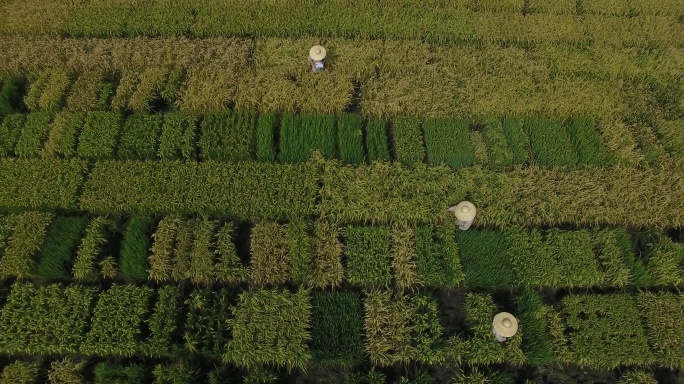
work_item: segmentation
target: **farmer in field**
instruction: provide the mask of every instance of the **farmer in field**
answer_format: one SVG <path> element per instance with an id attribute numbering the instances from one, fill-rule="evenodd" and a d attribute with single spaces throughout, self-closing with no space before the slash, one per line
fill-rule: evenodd
<path id="1" fill-rule="evenodd" d="M 516 318 L 512 314 L 505 312 L 501 312 L 494 317 L 493 324 L 493 333 L 497 341 L 501 342 L 505 342 L 509 338 L 513 337 L 517 333 L 518 327 L 518 323 Z"/>
<path id="2" fill-rule="evenodd" d="M 471 202 L 467 201 L 461 201 L 458 205 L 448 208 L 448 211 L 453 213 L 456 218 L 456 225 L 462 230 L 467 230 L 471 225 L 475 217 L 476 213 L 476 208 Z"/>
<path id="3" fill-rule="evenodd" d="M 324 69 L 324 60 L 326 56 L 326 49 L 320 45 L 316 45 L 310 48 L 308 60 L 312 67 L 312 72 L 318 72 Z"/>

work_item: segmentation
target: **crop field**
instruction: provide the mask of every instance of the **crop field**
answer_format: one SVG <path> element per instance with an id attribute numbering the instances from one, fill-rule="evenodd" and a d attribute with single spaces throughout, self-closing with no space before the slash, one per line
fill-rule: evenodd
<path id="1" fill-rule="evenodd" d="M 0 0 L 0 384 L 328 384 L 629 384 L 684 383 L 684 79 L 684 1 L 673 0 Z M 503 344 L 492 333 L 493 316 L 503 311 L 516 315 L 519 331 Z M 465 199 L 474 203 L 478 214 L 468 231 L 459 230 L 447 208 Z M 315 43 L 326 46 L 325 70 L 313 74 L 306 53 Z"/>

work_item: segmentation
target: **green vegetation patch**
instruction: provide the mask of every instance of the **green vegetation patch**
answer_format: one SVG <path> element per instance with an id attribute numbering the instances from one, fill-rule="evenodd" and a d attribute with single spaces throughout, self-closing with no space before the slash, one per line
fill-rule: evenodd
<path id="1" fill-rule="evenodd" d="M 51 120 L 52 122 L 52 114 L 48 112 L 39 112 L 35 113 L 27 114 L 26 120 L 13 152 L 20 158 L 33 158 L 39 155 L 48 136 Z"/>
<path id="2" fill-rule="evenodd" d="M 76 154 L 77 139 L 85 122 L 85 114 L 81 113 L 61 112 L 56 114 L 54 120 L 50 126 L 47 140 L 41 154 L 43 157 L 48 156 L 63 158 L 73 158 Z"/>
<path id="3" fill-rule="evenodd" d="M 242 112 L 225 111 L 206 115 L 200 126 L 200 134 L 199 145 L 202 159 L 230 162 L 244 161 L 251 160 L 253 152 L 253 143 L 255 124 L 255 117 L 252 113 Z"/>
<path id="4" fill-rule="evenodd" d="M 171 357 L 179 348 L 177 342 L 182 314 L 182 295 L 180 289 L 174 286 L 159 287 L 156 303 L 147 322 L 150 332 L 149 336 L 142 347 L 143 352 L 146 356 L 157 357 Z"/>
<path id="5" fill-rule="evenodd" d="M 122 118 L 120 114 L 112 112 L 103 112 L 97 111 L 88 113 L 79 139 L 77 150 L 79 157 L 91 160 L 113 159 L 114 153 L 122 122 Z"/>
<path id="6" fill-rule="evenodd" d="M 196 132 L 197 118 L 190 115 L 179 113 L 170 113 L 164 115 L 163 123 L 161 129 L 161 135 L 159 144 L 158 157 L 163 160 L 195 160 Z"/>
<path id="7" fill-rule="evenodd" d="M 427 148 L 427 154 L 429 162 L 434 165 L 445 164 L 451 167 L 460 167 L 473 165 L 475 162 L 475 154 L 470 140 L 469 127 L 469 121 L 465 120 L 439 119 L 441 120 L 429 120 L 425 121 L 423 127 L 425 138 L 425 144 Z"/>
<path id="8" fill-rule="evenodd" d="M 386 227 L 372 227 L 348 227 L 346 231 L 346 250 L 348 273 L 348 279 L 351 284 L 366 286 L 389 286 L 392 280 L 390 265 L 391 258 L 390 251 L 390 245 L 391 235 L 390 230 Z"/>
<path id="9" fill-rule="evenodd" d="M 654 352 L 657 364 L 672 369 L 681 369 L 684 365 L 684 357 L 681 353 L 683 347 L 681 339 L 673 336 L 680 332 L 679 328 L 680 321 L 684 316 L 684 299 L 681 294 L 679 295 L 664 292 L 656 293 L 649 293 L 648 292 L 637 295 L 636 302 L 643 322 L 645 327 L 645 332 L 650 348 Z"/>
<path id="10" fill-rule="evenodd" d="M 567 131 L 559 121 L 541 118 L 530 118 L 525 121 L 525 128 L 530 141 L 533 156 L 536 162 L 544 166 L 568 166 L 578 164 L 578 159 L 570 137 Z"/>
<path id="11" fill-rule="evenodd" d="M 454 287 L 460 284 L 464 278 L 460 260 L 458 247 L 454 238 L 453 230 L 453 226 L 447 225 L 441 225 L 433 229 L 432 227 L 420 227 L 415 230 L 416 254 L 416 268 L 422 283 L 428 287 Z"/>
<path id="12" fill-rule="evenodd" d="M 465 231 L 456 231 L 456 238 L 465 276 L 466 285 L 472 289 L 482 288 L 489 289 L 508 289 L 513 283 L 514 277 L 508 261 L 508 243 L 505 234 L 501 232 L 488 230 L 471 230 Z"/>
<path id="13" fill-rule="evenodd" d="M 126 365 L 102 362 L 95 365 L 93 372 L 94 372 L 94 384 L 141 384 L 145 382 L 146 375 L 146 371 L 143 366 L 136 364 L 132 364 Z"/>
<path id="14" fill-rule="evenodd" d="M 312 295 L 312 335 L 311 350 L 314 361 L 331 362 L 353 365 L 363 360 L 363 316 L 359 294 L 355 292 L 317 292 Z"/>
<path id="15" fill-rule="evenodd" d="M 392 128 L 396 160 L 408 166 L 412 166 L 424 162 L 425 156 L 425 148 L 423 144 L 423 136 L 421 130 L 421 124 L 418 119 L 410 117 L 398 117 L 393 121 Z"/>
<path id="16" fill-rule="evenodd" d="M 37 271 L 40 276 L 50 279 L 56 279 L 69 280 L 71 267 L 73 262 L 73 258 L 84 235 L 88 223 L 87 219 L 80 217 L 69 217 L 59 216 L 53 220 L 49 228 L 43 245 Z"/>
<path id="17" fill-rule="evenodd" d="M 577 117 L 570 119 L 567 123 L 567 128 L 577 154 L 579 164 L 584 164 L 598 166 L 607 166 L 611 164 L 610 154 L 606 150 L 605 144 L 599 132 L 596 128 L 594 120 L 590 118 L 581 118 Z"/>
<path id="18" fill-rule="evenodd" d="M 369 161 L 390 161 L 390 154 L 388 145 L 387 128 L 385 120 L 373 120 L 366 123 L 366 142 L 368 153 L 368 157 Z"/>
<path id="19" fill-rule="evenodd" d="M 121 260 L 120 258 L 121 271 L 124 278 L 131 281 L 144 282 L 147 278 L 147 272 L 148 266 L 147 262 L 149 249 L 151 244 L 150 233 L 153 223 L 152 219 L 145 217 L 133 217 L 128 222 L 124 231 L 123 239 L 121 245 Z"/>
<path id="20" fill-rule="evenodd" d="M 7 116 L 6 116 L 0 125 L 0 157 L 6 157 L 15 154 L 15 147 L 20 136 L 25 122 L 25 114 L 12 114 Z"/>
<path id="21" fill-rule="evenodd" d="M 336 157 L 336 145 L 335 117 L 332 115 L 305 115 L 301 116 L 293 115 L 286 115 L 282 117 L 280 135 L 280 161 L 283 163 L 303 162 L 310 158 L 313 151 L 318 151 L 326 158 L 331 159 Z"/>
<path id="22" fill-rule="evenodd" d="M 503 121 L 503 130 L 508 143 L 508 147 L 510 148 L 512 156 L 511 160 L 513 164 L 523 164 L 530 160 L 530 145 L 529 138 L 524 128 L 523 121 L 517 118 L 505 118 Z"/>
<path id="23" fill-rule="evenodd" d="M 228 322 L 231 312 L 231 306 L 234 305 L 235 297 L 234 293 L 225 289 L 216 290 L 206 289 L 197 289 L 192 291 L 187 301 L 188 306 L 183 338 L 186 350 L 192 353 L 197 353 L 213 359 L 221 359 L 225 352 L 231 329 Z"/>
<path id="24" fill-rule="evenodd" d="M 364 153 L 363 140 L 362 121 L 360 115 L 344 113 L 338 118 L 338 139 L 341 161 L 346 164 L 355 165 L 364 163 Z"/>
<path id="25" fill-rule="evenodd" d="M 139 113 L 135 113 L 128 117 L 124 123 L 122 130 L 117 153 L 117 158 L 125 160 L 156 160 L 159 144 L 162 120 L 159 115 L 150 115 Z"/>
<path id="26" fill-rule="evenodd" d="M 276 140 L 277 118 L 274 113 L 265 113 L 259 115 L 256 127 L 256 156 L 258 161 L 267 162 L 276 162 Z"/>

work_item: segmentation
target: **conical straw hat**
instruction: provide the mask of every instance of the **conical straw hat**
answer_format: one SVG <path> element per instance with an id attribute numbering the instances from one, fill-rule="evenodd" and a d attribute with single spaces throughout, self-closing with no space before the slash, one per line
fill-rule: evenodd
<path id="1" fill-rule="evenodd" d="M 463 221 L 470 221 L 474 219 L 476 215 L 476 208 L 471 202 L 467 201 L 462 201 L 456 207 L 454 213 L 457 219 Z"/>
<path id="2" fill-rule="evenodd" d="M 310 48 L 309 54 L 310 58 L 316 61 L 319 61 L 325 59 L 326 55 L 326 49 L 322 46 L 320 45 L 316 45 Z"/>
<path id="3" fill-rule="evenodd" d="M 518 323 L 516 318 L 512 314 L 505 312 L 501 312 L 494 317 L 493 324 L 494 329 L 498 335 L 508 338 L 513 337 L 517 333 L 518 327 Z"/>

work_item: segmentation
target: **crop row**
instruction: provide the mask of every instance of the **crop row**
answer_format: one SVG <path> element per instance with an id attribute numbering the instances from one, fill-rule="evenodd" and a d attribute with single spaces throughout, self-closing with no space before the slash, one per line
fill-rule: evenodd
<path id="1" fill-rule="evenodd" d="M 65 109 L 76 112 L 104 109 L 144 112 L 172 109 L 198 114 L 221 111 L 233 104 L 237 110 L 267 113 L 339 114 L 358 104 L 364 117 L 387 119 L 407 115 L 423 118 L 462 117 L 480 119 L 490 116 L 554 116 L 564 118 L 572 116 L 592 116 L 610 133 L 616 148 L 631 147 L 642 141 L 633 137 L 637 128 L 650 130 L 664 122 L 681 120 L 681 59 L 675 49 L 655 50 L 644 56 L 628 51 L 595 47 L 583 51 L 576 47 L 551 45 L 525 48 L 489 44 L 448 47 L 415 42 L 339 40 L 323 41 L 331 52 L 325 72 L 312 74 L 305 58 L 309 45 L 322 42 L 314 39 L 285 40 L 281 39 L 216 39 L 193 41 L 182 39 L 49 40 L 42 42 L 14 38 L 7 41 L 0 39 L 0 51 L 7 52 L 0 60 L 0 72 L 3 78 L 14 76 L 27 79 L 19 82 L 27 88 L 23 103 L 33 110 Z M 140 52 L 132 56 L 126 52 Z"/>
<path id="2" fill-rule="evenodd" d="M 527 2 L 520 0 L 499 1 L 487 0 L 450 1 L 434 0 L 420 6 L 410 1 L 386 1 L 367 3 L 356 1 L 330 1 L 319 3 L 312 0 L 294 3 L 284 0 L 267 3 L 228 1 L 215 4 L 199 0 L 177 3 L 160 0 L 146 2 L 132 1 L 117 3 L 98 1 L 86 4 L 31 0 L 4 2 L 2 23 L 2 34 L 74 36 L 79 37 L 144 36 L 272 36 L 291 37 L 312 35 L 385 38 L 419 38 L 434 41 L 488 40 L 499 39 L 506 41 L 549 41 L 584 42 L 594 40 L 616 40 L 620 43 L 650 42 L 669 43 L 677 40 L 666 32 L 677 31 L 677 16 L 684 15 L 684 8 L 675 0 L 660 0 L 654 3 L 647 0 L 634 0 L 621 2 L 583 1 L 579 7 L 575 1 L 556 1 L 551 4 L 538 0 Z M 314 13 L 318 15 L 314 21 L 309 16 Z"/>
<path id="3" fill-rule="evenodd" d="M 184 292 L 172 286 L 157 289 L 117 284 L 106 290 L 77 286 L 46 285 L 42 286 L 18 282 L 13 284 L 0 313 L 0 351 L 7 354 L 50 355 L 78 354 L 107 357 L 163 357 L 200 356 L 248 369 L 264 367 L 302 369 L 316 362 L 359 364 L 367 358 L 373 366 L 382 367 L 415 363 L 431 366 L 468 364 L 478 366 L 506 363 L 518 366 L 524 364 L 574 363 L 586 367 L 613 369 L 619 366 L 644 366 L 655 364 L 669 368 L 683 368 L 680 340 L 671 337 L 684 313 L 682 295 L 667 293 L 611 294 L 569 294 L 556 307 L 543 303 L 540 295 L 532 290 L 518 293 L 511 304 L 498 305 L 489 294 L 467 293 L 460 309 L 465 315 L 464 325 L 453 318 L 441 318 L 441 304 L 429 294 L 368 290 L 360 294 L 354 291 L 314 292 L 303 290 L 292 292 L 282 289 L 237 291 L 201 289 Z M 497 343 L 491 332 L 491 318 L 503 308 L 514 312 L 520 321 L 519 332 L 505 344 Z"/>
<path id="4" fill-rule="evenodd" d="M 567 224 L 596 226 L 602 224 L 617 226 L 661 228 L 682 226 L 684 220 L 684 183 L 679 168 L 671 166 L 642 169 L 625 167 L 603 168 L 544 169 L 535 166 L 496 171 L 473 167 L 457 168 L 416 166 L 412 168 L 381 162 L 353 167 L 341 166 L 336 162 L 315 157 L 305 163 L 279 164 L 253 162 L 223 163 L 208 161 L 204 163 L 111 161 L 97 161 L 89 173 L 85 160 L 23 159 L 0 159 L 0 210 L 81 210 L 97 214 L 185 214 L 196 213 L 249 221 L 284 219 L 300 219 L 311 216 L 345 224 L 436 223 L 444 218 L 446 208 L 466 198 L 478 207 L 477 226 L 501 227 L 513 224 L 525 226 L 552 226 Z"/>
<path id="5" fill-rule="evenodd" d="M 284 115 L 279 118 L 272 114 L 255 115 L 250 113 L 229 111 L 208 114 L 203 118 L 180 113 L 155 114 L 151 115 L 137 113 L 124 118 L 121 113 L 94 111 L 86 113 L 60 112 L 41 112 L 8 115 L 0 122 L 0 156 L 24 158 L 80 158 L 90 160 L 192 160 L 234 162 L 254 160 L 269 162 L 295 163 L 309 160 L 314 150 L 329 159 L 339 158 L 343 163 L 356 165 L 368 162 L 396 160 L 410 167 L 425 162 L 435 165 L 445 164 L 452 167 L 486 164 L 495 167 L 517 164 L 535 163 L 543 166 L 582 165 L 607 166 L 614 161 L 592 119 L 573 118 L 564 123 L 549 119 L 486 119 L 480 130 L 478 124 L 462 119 L 419 120 L 400 116 L 392 121 L 372 120 L 364 123 L 358 115 L 344 114 L 337 118 L 331 115 Z M 673 158 L 684 156 L 684 137 L 676 127 L 661 129 L 670 132 Z"/>
<path id="6" fill-rule="evenodd" d="M 54 216 L 48 213 L 26 212 L 0 216 L 0 278 L 38 278 L 89 283 L 104 279 L 125 282 L 181 283 L 186 281 L 200 286 L 248 284 L 257 288 L 294 284 L 311 288 L 337 288 L 343 285 L 362 287 L 395 287 L 399 289 L 467 287 L 471 289 L 504 290 L 513 287 L 589 288 L 594 287 L 612 288 L 681 286 L 684 282 L 684 245 L 660 233 L 652 231 L 629 234 L 623 230 L 528 230 L 520 228 L 508 228 L 502 232 L 489 230 L 456 231 L 452 223 L 433 226 L 353 226 L 341 227 L 325 222 L 293 221 L 287 224 L 260 222 L 255 224 L 226 222 L 207 218 L 185 218 L 175 215 L 167 216 L 158 221 L 144 217 L 134 217 L 125 222 L 114 217 Z"/>

